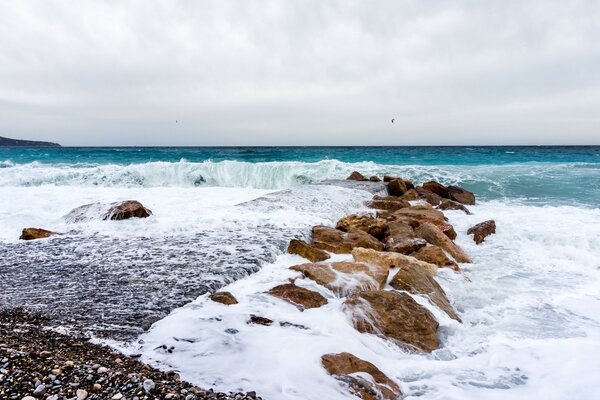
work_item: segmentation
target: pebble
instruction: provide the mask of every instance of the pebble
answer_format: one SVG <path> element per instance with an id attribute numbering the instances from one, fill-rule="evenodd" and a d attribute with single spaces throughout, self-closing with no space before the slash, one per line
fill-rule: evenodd
<path id="1" fill-rule="evenodd" d="M 57 368 L 56 369 L 52 369 L 52 374 L 57 376 L 61 374 L 62 372 L 62 370 Z"/>
<path id="2" fill-rule="evenodd" d="M 100 384 L 96 383 L 93 386 L 93 390 L 98 391 L 99 391 L 103 388 L 102 387 Z"/>
<path id="3" fill-rule="evenodd" d="M 72 367 L 74 366 L 74 362 L 69 360 L 67 361 L 65 361 L 64 365 L 68 367 Z"/>
<path id="4" fill-rule="evenodd" d="M 41 384 L 37 386 L 34 391 L 33 394 L 35 397 L 41 397 L 45 394 L 47 389 L 46 389 L 45 385 Z"/>
<path id="5" fill-rule="evenodd" d="M 114 400 L 119 400 L 123 398 L 123 395 L 120 393 L 116 393 L 118 394 L 113 395 L 111 399 Z"/>
<path id="6" fill-rule="evenodd" d="M 97 370 L 98 373 L 104 373 L 108 372 L 108 369 L 105 367 L 99 367 Z"/>
<path id="7" fill-rule="evenodd" d="M 149 379 L 147 379 L 143 382 L 143 386 L 144 390 L 148 393 L 151 393 L 155 388 L 155 384 L 153 380 Z"/>
<path id="8" fill-rule="evenodd" d="M 88 394 L 87 390 L 79 389 L 76 391 L 76 394 L 77 400 L 84 400 L 87 398 Z"/>
<path id="9" fill-rule="evenodd" d="M 34 397 L 30 396 L 26 396 L 21 399 L 22 400 L 36 400 Z"/>

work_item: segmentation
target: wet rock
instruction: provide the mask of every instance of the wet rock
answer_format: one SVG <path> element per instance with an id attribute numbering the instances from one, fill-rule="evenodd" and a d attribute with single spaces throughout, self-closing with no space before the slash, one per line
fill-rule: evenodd
<path id="1" fill-rule="evenodd" d="M 389 195 L 396 196 L 402 196 L 408 190 L 403 180 L 399 179 L 396 179 L 389 182 L 387 187 L 387 191 Z"/>
<path id="2" fill-rule="evenodd" d="M 352 253 L 354 260 L 361 263 L 372 265 L 376 265 L 389 270 L 391 268 L 402 268 L 412 266 L 426 270 L 429 276 L 434 276 L 437 271 L 437 266 L 433 264 L 417 259 L 414 257 L 392 252 L 380 252 L 369 249 L 355 248 Z"/>
<path id="3" fill-rule="evenodd" d="M 439 203 L 438 209 L 443 210 L 459 210 L 464 212 L 468 215 L 471 215 L 471 212 L 462 204 L 452 200 L 448 199 L 443 199 L 440 204 Z"/>
<path id="4" fill-rule="evenodd" d="M 381 182 L 381 179 L 377 176 L 371 176 L 369 179 L 369 181 L 374 182 Z"/>
<path id="5" fill-rule="evenodd" d="M 452 268 L 457 271 L 460 270 L 458 264 L 447 255 L 440 247 L 433 245 L 428 245 L 409 255 L 422 261 L 434 264 L 440 267 L 448 267 Z"/>
<path id="6" fill-rule="evenodd" d="M 391 212 L 399 210 L 403 208 L 410 207 L 410 203 L 404 200 L 395 201 L 385 200 L 372 200 L 367 202 L 366 201 L 366 206 L 373 209 L 390 211 Z"/>
<path id="7" fill-rule="evenodd" d="M 390 282 L 390 286 L 398 290 L 402 290 L 414 294 L 427 296 L 431 301 L 435 305 L 445 312 L 452 318 L 460 322 L 461 320 L 450 303 L 444 291 L 434 278 L 423 268 L 413 264 L 402 267 L 394 276 Z"/>
<path id="8" fill-rule="evenodd" d="M 37 239 L 46 238 L 56 235 L 60 235 L 60 233 L 54 232 L 49 230 L 38 228 L 24 228 L 20 237 L 18 238 L 21 240 L 33 240 Z"/>
<path id="9" fill-rule="evenodd" d="M 484 241 L 486 237 L 496 232 L 496 225 L 494 220 L 487 220 L 476 225 L 468 229 L 467 234 L 473 234 L 473 238 L 476 244 L 479 244 Z"/>
<path id="10" fill-rule="evenodd" d="M 149 379 L 145 379 L 143 383 L 143 388 L 146 393 L 152 393 L 155 389 L 156 386 L 153 380 Z"/>
<path id="11" fill-rule="evenodd" d="M 454 228 L 451 224 L 445 222 L 433 221 L 424 221 L 426 222 L 430 222 L 432 223 L 450 239 L 455 240 L 457 236 L 457 234 Z"/>
<path id="12" fill-rule="evenodd" d="M 475 195 L 471 192 L 457 186 L 448 186 L 447 189 L 449 193 L 449 198 L 457 202 L 464 204 L 471 205 L 475 205 L 476 200 L 475 199 Z"/>
<path id="13" fill-rule="evenodd" d="M 438 348 L 437 332 L 438 323 L 430 312 L 425 308 L 417 303 L 409 294 L 393 291 L 380 290 L 378 291 L 365 291 L 354 294 L 346 299 L 344 306 L 346 312 L 350 315 L 357 330 L 364 333 L 372 333 L 398 342 L 408 348 L 430 352 Z"/>
<path id="14" fill-rule="evenodd" d="M 423 221 L 432 221 L 445 222 L 445 218 L 443 212 L 434 209 L 429 205 L 418 205 L 404 208 L 403 208 L 393 213 L 393 217 L 397 220 L 406 221 L 411 220 L 415 220 L 416 222 Z"/>
<path id="15" fill-rule="evenodd" d="M 320 307 L 328 303 L 327 299 L 317 292 L 304 288 L 298 286 L 292 283 L 277 286 L 269 290 L 269 294 L 291 303 L 296 306 L 301 310 Z"/>
<path id="16" fill-rule="evenodd" d="M 141 203 L 135 200 L 127 200 L 129 201 L 117 202 L 108 204 L 100 203 L 94 203 L 81 206 L 74 209 L 64 216 L 64 219 L 68 222 L 82 222 L 95 219 L 108 220 L 123 220 L 131 218 L 148 218 L 152 213 L 149 209 L 145 208 Z"/>
<path id="17" fill-rule="evenodd" d="M 248 322 L 250 324 L 257 324 L 267 326 L 271 325 L 274 322 L 271 319 L 251 314 L 249 319 Z"/>
<path id="18" fill-rule="evenodd" d="M 36 397 L 43 397 L 47 390 L 46 386 L 40 383 L 35 389 L 33 392 L 33 396 Z"/>
<path id="19" fill-rule="evenodd" d="M 337 222 L 336 227 L 339 230 L 346 232 L 350 232 L 358 230 L 365 232 L 380 240 L 383 238 L 387 229 L 387 221 L 380 218 L 375 218 L 371 216 L 352 214 L 341 219 Z M 322 260 L 310 260 L 313 261 L 324 261 Z"/>
<path id="20" fill-rule="evenodd" d="M 420 197 L 418 193 L 415 189 L 410 189 L 405 193 L 403 194 L 401 198 L 406 201 L 415 201 L 420 199 Z"/>
<path id="21" fill-rule="evenodd" d="M 384 241 L 386 250 L 405 254 L 409 254 L 416 251 L 427 244 L 427 243 L 424 239 L 416 237 L 414 230 L 411 225 L 403 222 L 396 221 L 388 222 L 388 228 L 386 232 Z"/>
<path id="22" fill-rule="evenodd" d="M 88 392 L 85 390 L 81 389 L 77 389 L 76 394 L 76 396 L 77 400 L 85 400 L 88 396 Z"/>
<path id="23" fill-rule="evenodd" d="M 225 291 L 219 291 L 209 295 L 209 298 L 213 301 L 227 305 L 231 305 L 238 304 L 238 302 L 236 298 L 229 292 Z"/>
<path id="24" fill-rule="evenodd" d="M 363 175 L 360 173 L 356 171 L 355 171 L 351 173 L 351 175 L 347 178 L 346 178 L 347 180 L 362 181 L 367 181 L 367 178 Z"/>
<path id="25" fill-rule="evenodd" d="M 423 189 L 432 193 L 434 193 L 438 195 L 443 198 L 449 198 L 449 192 L 447 187 L 437 182 L 433 181 L 428 181 L 430 182 L 427 182 L 422 185 Z"/>
<path id="26" fill-rule="evenodd" d="M 457 262 L 466 263 L 472 262 L 468 255 L 436 226 L 431 223 L 424 223 L 415 229 L 415 233 L 420 237 L 426 240 L 431 244 L 435 245 L 441 248 L 453 257 Z"/>
<path id="27" fill-rule="evenodd" d="M 316 226 L 312 228 L 313 238 L 313 246 L 319 249 L 338 254 L 350 253 L 353 248 L 358 247 L 373 248 L 371 249 L 383 250 L 384 245 L 373 236 L 365 232 L 358 230 L 346 233 L 330 227 L 320 226 Z"/>
<path id="28" fill-rule="evenodd" d="M 438 206 L 443 198 L 437 194 L 434 193 L 424 189 L 420 186 L 416 188 L 417 193 L 418 193 L 420 198 L 424 200 L 433 206 Z"/>
<path id="29" fill-rule="evenodd" d="M 402 394 L 398 385 L 377 368 L 374 364 L 359 358 L 350 353 L 340 353 L 336 354 L 329 354 L 323 355 L 321 359 L 323 366 L 329 374 L 348 384 L 352 393 L 365 400 L 381 399 L 384 400 L 395 400 Z M 365 374 L 369 375 L 369 379 L 364 377 Z"/>
<path id="30" fill-rule="evenodd" d="M 313 262 L 323 261 L 329 259 L 330 257 L 328 253 L 309 244 L 301 240 L 296 239 L 292 239 L 289 244 L 288 249 L 287 248 L 288 253 L 298 255 L 309 260 Z"/>

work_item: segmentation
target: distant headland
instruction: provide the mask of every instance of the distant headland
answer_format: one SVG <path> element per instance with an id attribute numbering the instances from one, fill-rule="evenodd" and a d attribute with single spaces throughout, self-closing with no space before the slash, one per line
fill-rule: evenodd
<path id="1" fill-rule="evenodd" d="M 57 143 L 38 141 L 25 140 L 13 139 L 0 136 L 0 147 L 61 147 L 61 145 Z"/>

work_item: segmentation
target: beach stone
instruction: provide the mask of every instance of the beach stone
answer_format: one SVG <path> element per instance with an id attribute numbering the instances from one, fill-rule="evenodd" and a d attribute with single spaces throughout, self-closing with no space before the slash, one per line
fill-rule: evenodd
<path id="1" fill-rule="evenodd" d="M 36 398 L 32 396 L 25 396 L 20 400 L 36 400 Z"/>
<path id="2" fill-rule="evenodd" d="M 427 309 L 420 305 L 407 293 L 385 290 L 377 291 L 363 291 L 348 297 L 344 303 L 344 309 L 351 316 L 355 328 L 360 332 L 373 334 L 396 341 L 410 349 L 420 350 L 430 352 L 438 348 L 437 330 L 439 325 L 435 318 Z"/>
<path id="3" fill-rule="evenodd" d="M 350 392 L 364 400 L 382 399 L 380 400 L 395 400 L 402 395 L 401 391 L 398 385 L 381 371 L 373 364 L 357 357 L 350 353 L 329 354 L 323 355 L 321 359 L 323 367 L 332 376 L 349 385 Z M 369 375 L 370 379 L 362 377 L 365 374 Z"/>
<path id="4" fill-rule="evenodd" d="M 238 302 L 236 298 L 229 292 L 225 291 L 219 291 L 209 295 L 209 297 L 212 301 L 220 303 L 227 305 L 231 305 L 238 304 Z"/>
<path id="5" fill-rule="evenodd" d="M 414 230 L 410 224 L 398 221 L 393 221 L 388 223 L 388 228 L 386 232 L 384 241 L 385 245 L 385 250 L 405 254 L 409 254 L 428 244 L 424 239 L 416 237 Z"/>
<path id="6" fill-rule="evenodd" d="M 336 225 L 336 229 L 346 232 L 349 232 L 359 230 L 367 233 L 378 239 L 382 239 L 386 232 L 388 225 L 386 220 L 379 218 L 375 218 L 371 216 L 363 215 L 351 214 L 339 220 Z M 321 259 L 316 261 L 322 261 Z"/>
<path id="7" fill-rule="evenodd" d="M 381 179 L 377 176 L 371 176 L 369 179 L 369 181 L 374 182 L 381 182 Z"/>
<path id="8" fill-rule="evenodd" d="M 437 182 L 433 181 L 428 181 L 430 182 L 427 182 L 422 185 L 423 189 L 430 192 L 438 195 L 443 198 L 450 198 L 449 196 L 449 192 L 447 187 Z"/>
<path id="9" fill-rule="evenodd" d="M 443 199 L 438 206 L 438 209 L 443 210 L 459 210 L 464 212 L 468 215 L 471 215 L 471 212 L 462 204 L 458 202 L 448 199 Z"/>
<path id="10" fill-rule="evenodd" d="M 402 196 L 408 190 L 403 180 L 399 179 L 395 179 L 395 180 L 390 181 L 387 186 L 387 193 L 393 196 Z"/>
<path id="11" fill-rule="evenodd" d="M 319 249 L 338 254 L 350 253 L 353 248 L 358 247 L 372 248 L 383 251 L 384 245 L 373 236 L 365 232 L 358 230 L 346 233 L 336 229 L 324 226 L 316 226 L 312 228 L 313 240 L 313 246 Z"/>
<path id="12" fill-rule="evenodd" d="M 450 303 L 445 292 L 435 279 L 424 269 L 424 268 L 414 265 L 405 265 L 396 273 L 390 282 L 390 286 L 398 290 L 402 290 L 414 294 L 423 295 L 429 298 L 433 304 L 448 314 L 451 318 L 461 322 L 460 318 Z"/>
<path id="13" fill-rule="evenodd" d="M 437 265 L 439 267 L 449 267 L 457 271 L 461 270 L 460 269 L 457 263 L 449 257 L 447 255 L 440 247 L 433 245 L 428 245 L 421 248 L 417 251 L 409 255 L 425 262 Z"/>
<path id="14" fill-rule="evenodd" d="M 437 194 L 434 193 L 424 189 L 423 187 L 419 186 L 416 189 L 417 193 L 418 193 L 420 198 L 424 200 L 433 206 L 438 206 L 443 198 Z"/>
<path id="15" fill-rule="evenodd" d="M 448 186 L 447 189 L 449 193 L 449 198 L 457 202 L 468 205 L 475 205 L 476 199 L 473 193 L 462 188 L 457 186 Z"/>
<path id="16" fill-rule="evenodd" d="M 47 389 L 45 385 L 40 383 L 40 384 L 34 389 L 33 394 L 34 397 L 41 397 L 46 393 Z"/>
<path id="17" fill-rule="evenodd" d="M 96 383 L 93 385 L 93 389 L 94 391 L 98 391 L 102 390 L 102 386 L 100 384 Z"/>
<path id="18" fill-rule="evenodd" d="M 309 244 L 301 240 L 296 239 L 292 239 L 289 244 L 287 250 L 288 253 L 298 255 L 309 260 L 309 261 L 314 262 L 323 261 L 329 259 L 330 257 L 328 253 Z"/>
<path id="19" fill-rule="evenodd" d="M 105 367 L 100 367 L 98 368 L 97 369 L 97 373 L 102 374 L 108 372 L 108 369 Z"/>
<path id="20" fill-rule="evenodd" d="M 274 322 L 271 319 L 255 315 L 256 314 L 252 314 L 251 313 L 249 321 L 248 319 L 248 324 L 255 324 L 267 326 L 271 325 Z"/>
<path id="21" fill-rule="evenodd" d="M 24 228 L 19 239 L 22 240 L 33 240 L 37 239 L 46 238 L 56 235 L 60 235 L 60 233 L 54 232 L 49 230 L 38 228 Z"/>
<path id="22" fill-rule="evenodd" d="M 467 234 L 473 234 L 473 238 L 476 244 L 479 244 L 484 241 L 486 237 L 496 232 L 496 225 L 494 220 L 488 220 L 475 225 L 467 230 Z"/>
<path id="23" fill-rule="evenodd" d="M 325 297 L 317 292 L 304 288 L 298 286 L 292 283 L 279 285 L 269 290 L 269 294 L 289 302 L 297 307 L 301 310 L 320 307 L 328 303 Z"/>
<path id="24" fill-rule="evenodd" d="M 418 193 L 415 189 L 410 189 L 400 197 L 406 201 L 415 201 L 420 199 L 420 197 Z"/>
<path id="25" fill-rule="evenodd" d="M 123 397 L 124 396 L 120 393 L 117 393 L 110 398 L 113 400 L 121 400 Z"/>
<path id="26" fill-rule="evenodd" d="M 399 210 L 403 208 L 410 207 L 410 203 L 404 200 L 398 200 L 400 201 L 380 200 L 372 200 L 365 203 L 367 207 L 379 210 L 384 210 L 392 212 Z"/>
<path id="27" fill-rule="evenodd" d="M 322 262 L 318 263 L 303 264 L 290 267 L 291 270 L 300 272 L 306 277 L 331 290 L 339 296 L 345 296 L 354 292 L 362 290 L 377 290 L 383 288 L 386 283 L 389 270 L 387 267 L 380 265 L 368 265 L 364 263 L 354 262 Z"/>
<path id="28" fill-rule="evenodd" d="M 357 171 L 353 171 L 350 176 L 348 176 L 347 180 L 362 181 L 367 181 L 367 178 L 363 175 Z"/>
<path id="29" fill-rule="evenodd" d="M 76 396 L 77 400 L 84 400 L 88 397 L 88 393 L 87 391 L 82 389 L 78 389 L 76 392 Z"/>
<path id="30" fill-rule="evenodd" d="M 409 266 L 413 266 L 425 270 L 429 276 L 433 277 L 436 273 L 438 268 L 436 265 L 417 259 L 414 257 L 392 252 L 380 252 L 369 249 L 359 248 L 355 248 L 352 253 L 353 257 L 356 262 L 362 263 L 370 265 L 375 265 L 388 270 L 391 268 L 403 268 Z"/>
<path id="31" fill-rule="evenodd" d="M 415 233 L 420 237 L 428 241 L 430 244 L 435 245 L 441 248 L 453 257 L 457 262 L 466 263 L 470 263 L 472 262 L 469 256 L 434 224 L 429 222 L 421 224 L 418 228 L 415 229 Z"/>
<path id="32" fill-rule="evenodd" d="M 142 385 L 145 392 L 147 393 L 151 393 L 154 391 L 156 386 L 153 380 L 149 379 L 145 379 Z"/>

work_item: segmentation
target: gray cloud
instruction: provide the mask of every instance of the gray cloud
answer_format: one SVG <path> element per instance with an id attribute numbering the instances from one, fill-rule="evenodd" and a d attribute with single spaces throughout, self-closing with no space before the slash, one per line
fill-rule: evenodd
<path id="1" fill-rule="evenodd" d="M 519 144 L 599 143 L 600 116 L 600 1 L 295 1 L 218 1 L 146 2 L 28 1 L 0 2 L 0 135 L 57 141 L 69 145 L 208 145 Z"/>

